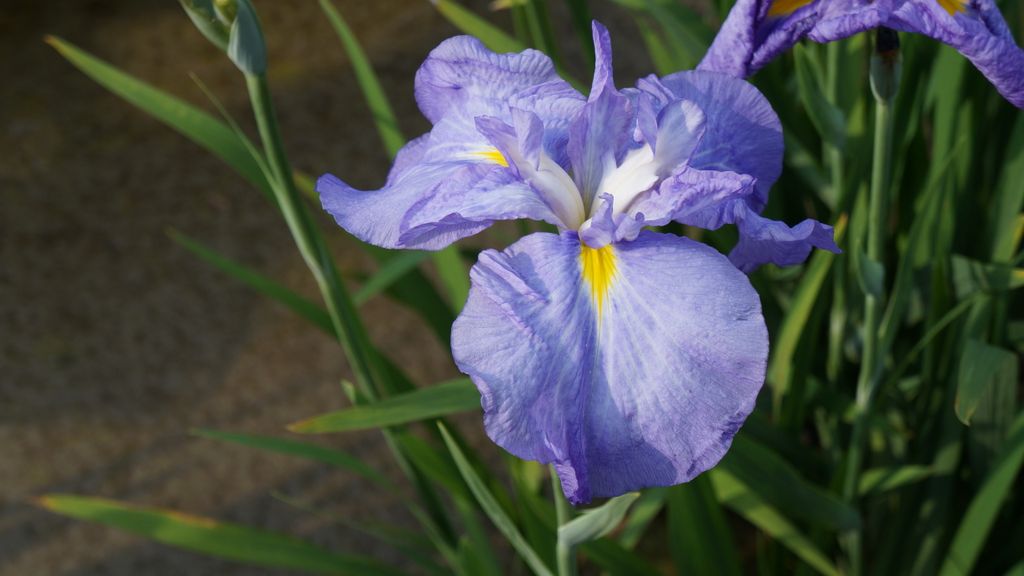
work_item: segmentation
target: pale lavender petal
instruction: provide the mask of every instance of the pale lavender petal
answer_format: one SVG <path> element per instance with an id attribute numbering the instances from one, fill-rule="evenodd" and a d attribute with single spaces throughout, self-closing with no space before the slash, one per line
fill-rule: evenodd
<path id="1" fill-rule="evenodd" d="M 960 51 L 995 87 L 1005 98 L 1018 108 L 1024 108 L 1024 51 L 1018 46 L 1000 14 L 993 0 L 971 0 L 966 11 L 951 15 L 935 1 L 909 0 L 891 16 L 886 25 L 898 30 L 923 34 L 945 43 Z"/>
<path id="2" fill-rule="evenodd" d="M 740 235 L 739 241 L 728 257 L 739 269 L 749 273 L 761 265 L 771 263 L 780 266 L 788 266 L 802 263 L 808 256 L 812 248 L 824 249 L 834 253 L 840 252 L 834 241 L 833 228 L 809 218 L 791 228 L 783 222 L 766 219 L 751 211 L 739 209 L 741 215 L 737 222 Z"/>
<path id="3" fill-rule="evenodd" d="M 662 184 L 658 198 L 672 199 L 672 219 L 687 225 L 713 230 L 717 229 L 723 225 L 735 223 L 737 211 L 743 211 L 747 209 L 746 199 L 754 192 L 755 179 L 749 175 L 726 171 L 687 169 Z"/>
<path id="4" fill-rule="evenodd" d="M 806 34 L 818 20 L 818 11 L 824 5 L 838 0 L 816 1 L 799 8 L 790 14 L 779 16 L 768 15 L 773 0 L 738 0 L 730 12 L 697 69 L 703 71 L 723 73 L 736 78 L 745 78 L 753 74 L 780 54 L 788 50 Z"/>
<path id="5" fill-rule="evenodd" d="M 615 89 L 612 76 L 612 60 L 610 40 L 607 30 L 599 23 L 593 22 L 593 32 L 596 54 L 595 71 L 590 95 L 579 115 L 570 126 L 567 146 L 568 156 L 577 186 L 584 196 L 584 205 L 590 207 L 606 169 L 613 166 L 617 156 L 624 148 L 630 136 L 629 129 L 632 119 L 628 98 Z"/>
<path id="6" fill-rule="evenodd" d="M 518 92 L 510 98 L 508 104 L 511 109 L 518 109 L 534 113 L 540 118 L 544 126 L 543 142 L 545 152 L 563 168 L 568 169 L 569 163 L 566 148 L 570 123 L 580 114 L 586 100 L 582 95 L 565 81 L 560 80 L 537 85 Z"/>
<path id="7" fill-rule="evenodd" d="M 471 116 L 482 115 L 499 115 L 512 95 L 531 86 L 559 79 L 550 58 L 536 50 L 526 50 L 520 53 L 498 54 L 490 51 L 478 40 L 470 36 L 458 36 L 446 40 L 433 50 L 417 72 L 415 79 L 415 96 L 420 109 L 433 124 L 450 112 L 457 111 Z"/>
<path id="8" fill-rule="evenodd" d="M 696 241 L 644 231 L 636 241 L 612 245 L 615 272 L 599 309 L 588 281 L 581 274 L 581 244 L 574 233 L 528 235 L 504 252 L 484 251 L 471 273 L 472 285 L 468 301 L 452 330 L 454 360 L 481 390 L 487 434 L 498 444 L 519 457 L 555 464 L 567 496 L 574 504 L 652 486 L 666 486 L 688 481 L 717 463 L 751 409 L 764 379 L 768 344 L 758 296 L 745 277 L 724 256 Z"/>
<path id="9" fill-rule="evenodd" d="M 763 209 L 768 197 L 768 192 L 781 173 L 784 147 L 781 122 L 766 98 L 750 83 L 722 74 L 711 72 L 687 71 L 672 74 L 661 79 L 651 76 L 640 81 L 637 87 L 658 97 L 665 105 L 680 99 L 692 101 L 702 110 L 706 118 L 705 129 L 701 142 L 689 161 L 689 166 L 701 170 L 717 170 L 749 175 L 756 180 L 754 193 L 748 197 L 748 203 L 755 210 Z"/>

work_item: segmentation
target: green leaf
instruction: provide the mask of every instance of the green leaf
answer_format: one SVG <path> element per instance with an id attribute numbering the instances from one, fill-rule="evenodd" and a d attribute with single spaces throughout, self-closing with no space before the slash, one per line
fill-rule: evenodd
<path id="1" fill-rule="evenodd" d="M 820 550 L 776 509 L 768 505 L 746 484 L 718 466 L 709 473 L 718 500 L 759 528 L 795 554 L 818 572 L 827 576 L 839 576 L 838 570 Z"/>
<path id="2" fill-rule="evenodd" d="M 798 286 L 784 318 L 778 336 L 773 343 L 773 351 L 768 371 L 769 380 L 772 385 L 776 403 L 788 390 L 797 349 L 801 336 L 804 332 L 811 314 L 836 255 L 828 251 L 818 250 L 814 254 Z M 845 215 L 840 217 L 835 225 L 835 236 L 837 244 L 841 243 L 845 234 L 848 220 Z"/>
<path id="3" fill-rule="evenodd" d="M 880 262 L 872 260 L 865 254 L 861 251 L 856 259 L 858 271 L 857 280 L 864 294 L 880 298 L 884 292 L 885 272 L 884 265 Z"/>
<path id="4" fill-rule="evenodd" d="M 641 496 L 634 505 L 631 513 L 625 521 L 621 531 L 617 538 L 620 544 L 627 549 L 633 549 L 643 537 L 650 525 L 663 509 L 668 495 L 668 490 L 664 488 L 648 488 L 642 492 Z"/>
<path id="5" fill-rule="evenodd" d="M 840 150 L 845 149 L 846 139 L 846 122 L 842 111 L 828 101 L 821 90 L 822 82 L 822 75 L 814 51 L 798 43 L 794 48 L 797 81 L 800 96 L 809 118 L 823 141 Z"/>
<path id="6" fill-rule="evenodd" d="M 464 33 L 474 36 L 480 40 L 491 50 L 499 53 L 518 52 L 528 48 L 519 41 L 462 6 L 453 0 L 433 0 L 434 7 L 452 24 Z"/>
<path id="7" fill-rule="evenodd" d="M 953 269 L 953 284 L 960 299 L 979 291 L 988 293 L 1003 292 L 1016 289 L 1024 286 L 1024 269 L 1014 268 L 1008 264 L 979 262 L 960 255 L 953 255 L 952 259 Z"/>
<path id="8" fill-rule="evenodd" d="M 981 487 L 972 500 L 956 532 L 941 570 L 941 576 L 956 576 L 970 573 L 1001 510 L 1004 501 L 1010 493 L 1024 461 L 1024 413 L 1020 413 L 1013 424 L 1010 433 L 997 462 Z"/>
<path id="9" fill-rule="evenodd" d="M 936 474 L 936 469 L 929 466 L 907 465 L 906 466 L 875 468 L 863 471 L 859 480 L 858 492 L 862 496 L 879 494 L 925 480 Z"/>
<path id="10" fill-rule="evenodd" d="M 511 518 L 506 513 L 473 468 L 447 429 L 443 424 L 438 423 L 438 427 L 453 459 L 463 478 L 483 510 L 497 528 L 525 562 L 530 569 L 538 576 L 553 576 L 548 568 L 522 535 Z"/>
<path id="11" fill-rule="evenodd" d="M 320 0 L 320 5 L 342 43 L 354 70 L 358 82 L 369 107 L 378 131 L 389 157 L 394 158 L 398 151 L 405 143 L 405 139 L 400 130 L 397 119 L 373 68 L 355 36 L 339 12 L 330 0 Z"/>
<path id="12" fill-rule="evenodd" d="M 147 84 L 59 38 L 48 36 L 45 40 L 74 66 L 103 87 L 166 124 L 221 159 L 270 197 L 270 186 L 257 161 L 238 137 L 230 128 L 207 113 L 165 92 Z"/>
<path id="13" fill-rule="evenodd" d="M 260 24 L 254 8 L 248 0 L 237 0 L 237 13 L 231 27 L 228 42 L 227 55 L 242 72 L 248 75 L 261 75 L 266 72 L 267 62 L 266 46 Z"/>
<path id="14" fill-rule="evenodd" d="M 1012 386 L 1017 380 L 1017 357 L 1013 353 L 978 340 L 972 339 L 967 341 L 962 354 L 959 371 L 955 407 L 957 418 L 966 425 L 970 425 L 971 418 L 986 391 L 997 382 L 1009 381 Z"/>
<path id="15" fill-rule="evenodd" d="M 683 576 L 690 574 L 720 574 L 725 576 L 742 574 L 738 554 L 721 505 L 717 500 L 708 476 L 700 476 L 687 483 L 669 488 L 668 504 L 668 547 L 673 559 L 676 574 Z"/>
<path id="16" fill-rule="evenodd" d="M 345 453 L 314 444 L 275 437 L 226 432 L 208 429 L 197 429 L 190 432 L 195 436 L 215 440 L 232 443 L 269 452 L 273 452 L 297 457 L 308 460 L 316 461 L 354 472 L 376 483 L 388 486 L 392 484 L 378 472 L 358 459 Z"/>
<path id="17" fill-rule="evenodd" d="M 382 262 L 376 273 L 370 277 L 354 295 L 352 300 L 359 306 L 379 293 L 388 289 L 410 272 L 416 269 L 431 253 L 423 251 L 403 251 L 397 253 L 392 257 Z"/>
<path id="18" fill-rule="evenodd" d="M 210 41 L 222 51 L 227 51 L 229 32 L 228 27 L 216 16 L 212 0 L 180 0 L 181 5 L 198 30 Z"/>
<path id="19" fill-rule="evenodd" d="M 96 522 L 144 536 L 161 543 L 196 552 L 249 564 L 327 574 L 373 575 L 402 573 L 366 557 L 332 553 L 310 543 L 288 536 L 168 510 L 139 507 L 105 499 L 63 494 L 51 494 L 38 499 L 39 505 L 51 511 L 74 518 Z"/>
<path id="20" fill-rule="evenodd" d="M 290 431 L 302 433 L 326 433 L 387 427 L 425 420 L 454 413 L 480 409 L 480 397 L 476 388 L 468 378 L 461 378 L 411 392 L 387 398 L 373 404 L 358 406 L 348 409 L 329 413 L 307 419 L 288 426 Z"/>
<path id="21" fill-rule="evenodd" d="M 794 517 L 808 521 L 815 525 L 839 531 L 855 529 L 861 525 L 857 511 L 833 495 L 809 483 L 785 461 L 770 450 L 740 434 L 734 440 L 731 448 L 716 469 L 725 471 L 749 487 L 765 503 Z"/>
<path id="22" fill-rule="evenodd" d="M 1015 231 L 1024 200 L 1024 117 L 1018 116 L 1015 123 L 1003 164 L 1003 168 L 995 196 L 990 205 L 990 217 L 992 224 L 987 228 L 990 236 L 992 262 L 1007 262 L 1011 260 L 1019 239 Z"/>
<path id="23" fill-rule="evenodd" d="M 460 474 L 446 451 L 436 448 L 426 441 L 413 434 L 403 432 L 394 435 L 395 440 L 408 460 L 429 479 L 443 487 L 454 497 L 468 500 L 473 496 L 468 492 Z"/>
<path id="24" fill-rule="evenodd" d="M 455 311 L 460 311 L 467 300 L 470 286 L 468 273 L 464 262 L 455 246 L 450 246 L 443 250 L 433 253 L 433 260 L 443 284 L 449 297 L 450 303 Z"/>
<path id="25" fill-rule="evenodd" d="M 571 548 L 583 543 L 599 539 L 610 533 L 620 524 L 632 505 L 640 495 L 637 491 L 610 499 L 604 504 L 597 508 L 584 511 L 582 514 L 558 528 L 558 538 L 560 543 Z"/>
<path id="26" fill-rule="evenodd" d="M 319 305 L 278 284 L 272 280 L 218 253 L 195 240 L 171 228 L 168 233 L 171 239 L 203 260 L 266 296 L 282 304 L 326 333 L 334 335 L 335 331 L 331 319 L 325 310 Z"/>

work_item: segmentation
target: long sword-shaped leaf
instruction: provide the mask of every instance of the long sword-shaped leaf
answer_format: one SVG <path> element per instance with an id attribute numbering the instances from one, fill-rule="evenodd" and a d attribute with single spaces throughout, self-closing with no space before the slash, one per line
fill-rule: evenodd
<path id="1" fill-rule="evenodd" d="M 804 332 L 812 310 L 836 255 L 830 252 L 819 250 L 813 255 L 805 273 L 799 284 L 789 309 L 782 323 L 779 335 L 775 341 L 767 378 L 773 387 L 773 391 L 777 404 L 788 390 L 792 373 L 793 362 L 801 336 Z M 835 228 L 836 243 L 841 243 L 846 232 L 847 218 L 843 215 L 837 222 Z"/>
<path id="2" fill-rule="evenodd" d="M 330 0 L 320 0 L 320 5 L 342 43 L 351 63 L 357 79 L 369 106 L 379 134 L 390 157 L 394 158 L 398 151 L 406 142 L 399 129 L 397 120 L 377 77 L 369 61 L 355 36 L 342 16 Z"/>
<path id="3" fill-rule="evenodd" d="M 829 559 L 814 544 L 807 536 L 802 533 L 776 509 L 767 504 L 744 483 L 719 467 L 710 472 L 710 477 L 719 501 L 756 526 L 795 554 L 818 572 L 827 576 L 838 576 L 839 572 Z"/>
<path id="4" fill-rule="evenodd" d="M 343 17 L 330 0 L 320 0 L 320 5 L 338 36 L 352 64 L 359 85 L 363 93 L 389 157 L 393 159 L 405 142 L 394 113 L 376 74 L 365 53 Z M 459 256 L 456 248 L 451 247 L 431 254 L 454 310 L 460 310 L 468 295 L 469 283 L 466 267 Z"/>
<path id="5" fill-rule="evenodd" d="M 768 449 L 741 434 L 735 438 L 731 449 L 718 465 L 718 469 L 725 471 L 742 482 L 757 494 L 766 503 L 794 517 L 811 522 L 815 525 L 835 530 L 846 530 L 858 527 L 861 523 L 857 511 L 832 494 L 819 489 L 808 482 L 781 458 Z"/>
<path id="6" fill-rule="evenodd" d="M 947 556 L 941 570 L 941 576 L 958 576 L 964 574 L 970 574 L 999 513 L 1003 502 L 1011 490 L 1024 462 L 1024 413 L 1020 413 L 1017 417 L 1003 446 L 1001 456 L 982 486 L 973 499 L 957 530 Z"/>
<path id="7" fill-rule="evenodd" d="M 688 483 L 670 488 L 668 494 L 668 528 L 669 548 L 677 574 L 684 576 L 688 574 L 718 574 L 723 576 L 738 575 L 742 573 L 732 533 L 729 529 L 722 506 L 717 500 L 708 476 L 701 476 Z"/>
<path id="8" fill-rule="evenodd" d="M 480 409 L 480 399 L 478 391 L 469 379 L 463 378 L 391 397 L 372 404 L 363 405 L 310 418 L 290 425 L 288 430 L 301 433 L 326 433 L 387 427 L 425 420 L 454 413 Z"/>
<path id="9" fill-rule="evenodd" d="M 602 538 L 619 526 L 632 505 L 641 494 L 634 492 L 613 498 L 599 507 L 585 511 L 579 516 L 559 527 L 558 532 L 558 541 L 571 548 L 584 543 Z"/>
<path id="10" fill-rule="evenodd" d="M 258 273 L 218 253 L 195 240 L 173 229 L 168 231 L 168 235 L 177 243 L 205 261 L 264 295 L 282 304 L 328 334 L 334 334 L 334 328 L 331 319 L 323 307 Z"/>
<path id="11" fill-rule="evenodd" d="M 476 37 L 492 50 L 496 52 L 518 52 L 524 50 L 526 46 L 510 35 L 489 23 L 453 0 L 432 0 L 435 7 L 450 23 L 463 32 Z"/>
<path id="12" fill-rule="evenodd" d="M 209 114 L 182 100 L 148 84 L 116 68 L 104 61 L 57 37 L 49 36 L 45 40 L 74 66 L 100 85 L 164 123 L 220 158 L 267 195 L 270 196 L 270 187 L 257 162 L 237 136 L 230 128 Z"/>
<path id="13" fill-rule="evenodd" d="M 372 575 L 402 574 L 396 570 L 365 557 L 332 553 L 310 543 L 288 536 L 168 510 L 135 506 L 110 500 L 63 494 L 51 494 L 37 500 L 40 506 L 57 513 L 79 519 L 91 521 L 137 534 L 167 545 L 249 564 L 327 574 Z"/>
<path id="14" fill-rule="evenodd" d="M 390 482 L 378 472 L 360 460 L 348 454 L 314 444 L 276 437 L 236 433 L 206 429 L 192 430 L 193 435 L 204 438 L 231 443 L 269 452 L 284 454 L 308 460 L 320 462 L 354 472 L 376 483 L 391 486 Z"/>
<path id="15" fill-rule="evenodd" d="M 439 423 L 438 427 L 449 450 L 463 478 L 483 510 L 532 571 L 538 576 L 553 576 L 551 572 L 520 532 L 513 520 L 509 517 L 471 465 L 445 426 Z"/>

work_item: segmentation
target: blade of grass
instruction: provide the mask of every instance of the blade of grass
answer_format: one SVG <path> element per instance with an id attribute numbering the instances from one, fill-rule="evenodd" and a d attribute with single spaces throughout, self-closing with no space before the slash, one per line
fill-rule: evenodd
<path id="1" fill-rule="evenodd" d="M 369 106 L 379 134 L 389 157 L 393 159 L 399 150 L 405 143 L 405 138 L 401 133 L 395 116 L 384 91 L 369 61 L 355 36 L 342 16 L 330 0 L 320 0 L 319 4 L 343 45 L 351 63 L 358 82 Z"/>
<path id="2" fill-rule="evenodd" d="M 195 240 L 173 229 L 168 229 L 167 234 L 174 241 L 203 260 L 260 293 L 280 303 L 328 334 L 334 335 L 334 327 L 328 314 L 320 305 L 311 301 L 280 285 L 266 277 L 216 252 Z"/>
<path id="3" fill-rule="evenodd" d="M 669 550 L 672 556 L 676 574 L 682 576 L 690 574 L 705 574 L 738 575 L 742 573 L 734 540 L 720 504 L 716 498 L 710 479 L 706 476 L 701 476 L 688 483 L 672 487 L 668 491 L 668 526 Z"/>
<path id="4" fill-rule="evenodd" d="M 47 35 L 46 42 L 73 65 L 98 84 L 172 128 L 221 159 L 266 195 L 271 196 L 270 186 L 257 162 L 230 128 L 209 114 L 184 101 L 138 79 L 60 38 Z"/>
<path id="5" fill-rule="evenodd" d="M 960 523 L 940 572 L 940 576 L 955 576 L 971 573 L 1005 500 L 1010 493 L 1024 461 L 1024 413 L 1020 413 L 1016 418 L 998 461 L 980 489 L 975 495 Z"/>
<path id="6" fill-rule="evenodd" d="M 137 534 L 167 545 L 222 558 L 255 565 L 328 574 L 370 575 L 397 574 L 402 573 L 366 557 L 335 554 L 310 543 L 288 536 L 168 510 L 139 507 L 109 500 L 65 494 L 50 494 L 36 501 L 43 508 L 66 516 L 95 522 Z"/>
<path id="7" fill-rule="evenodd" d="M 527 48 L 519 41 L 462 6 L 453 0 L 433 0 L 434 8 L 452 24 L 462 32 L 474 36 L 480 40 L 491 50 L 498 53 L 511 52 L 518 52 Z"/>
<path id="8" fill-rule="evenodd" d="M 513 521 L 507 514 L 472 467 L 466 457 L 445 426 L 439 422 L 438 427 L 451 455 L 463 478 L 483 510 L 497 528 L 525 562 L 530 569 L 538 576 L 554 576 L 548 568 L 522 535 Z"/>
<path id="9" fill-rule="evenodd" d="M 836 257 L 833 253 L 819 250 L 815 252 L 797 288 L 784 319 L 778 336 L 773 343 L 773 352 L 768 371 L 769 382 L 773 385 L 773 399 L 777 407 L 790 386 L 791 372 L 798 346 L 828 273 Z M 835 237 L 837 244 L 841 244 L 844 238 L 848 220 L 844 215 L 839 218 L 835 225 Z"/>
<path id="10" fill-rule="evenodd" d="M 376 483 L 392 489 L 395 488 L 388 479 L 360 460 L 345 453 L 314 444 L 275 437 L 228 432 L 209 429 L 197 429 L 190 431 L 193 436 L 235 444 L 269 452 L 284 454 L 323 463 L 354 472 Z"/>
<path id="11" fill-rule="evenodd" d="M 860 526 L 860 518 L 856 510 L 833 495 L 820 489 L 808 482 L 782 459 L 767 448 L 742 435 L 737 435 L 731 448 L 716 469 L 725 471 L 755 492 L 760 499 L 777 510 L 784 510 L 789 515 L 810 522 L 814 525 L 836 531 L 854 529 Z"/>
<path id="12" fill-rule="evenodd" d="M 762 530 L 824 576 L 838 576 L 839 572 L 824 553 L 819 550 L 809 538 L 803 534 L 778 511 L 765 503 L 745 484 L 724 470 L 717 468 L 709 473 L 718 500 L 744 518 Z"/>
<path id="13" fill-rule="evenodd" d="M 414 270 L 428 257 L 430 253 L 421 251 L 403 251 L 397 253 L 392 257 L 382 262 L 376 273 L 368 279 L 354 295 L 353 300 L 357 305 L 361 305 L 377 294 L 390 288 L 397 282 Z"/>
<path id="14" fill-rule="evenodd" d="M 327 433 L 388 427 L 411 423 L 459 412 L 476 410 L 480 410 L 480 397 L 476 388 L 467 377 L 450 381 L 381 400 L 377 402 L 317 416 L 289 425 L 288 430 L 300 433 Z"/>

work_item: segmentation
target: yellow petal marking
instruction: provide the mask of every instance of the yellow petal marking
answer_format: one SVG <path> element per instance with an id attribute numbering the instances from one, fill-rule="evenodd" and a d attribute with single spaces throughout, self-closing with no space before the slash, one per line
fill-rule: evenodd
<path id="1" fill-rule="evenodd" d="M 938 4 L 952 16 L 960 12 L 966 12 L 967 6 L 969 0 L 937 0 Z"/>
<path id="2" fill-rule="evenodd" d="M 499 150 L 493 147 L 479 152 L 474 152 L 473 154 L 483 159 L 500 165 L 507 168 L 509 165 L 507 161 Z"/>
<path id="3" fill-rule="evenodd" d="M 581 243 L 582 276 L 589 286 L 591 299 L 600 317 L 605 297 L 616 275 L 616 258 L 613 246 L 609 244 L 601 248 L 595 249 Z"/>
<path id="4" fill-rule="evenodd" d="M 786 16 L 807 5 L 815 0 L 774 0 L 771 5 L 768 12 L 768 17 L 773 17 Z"/>

